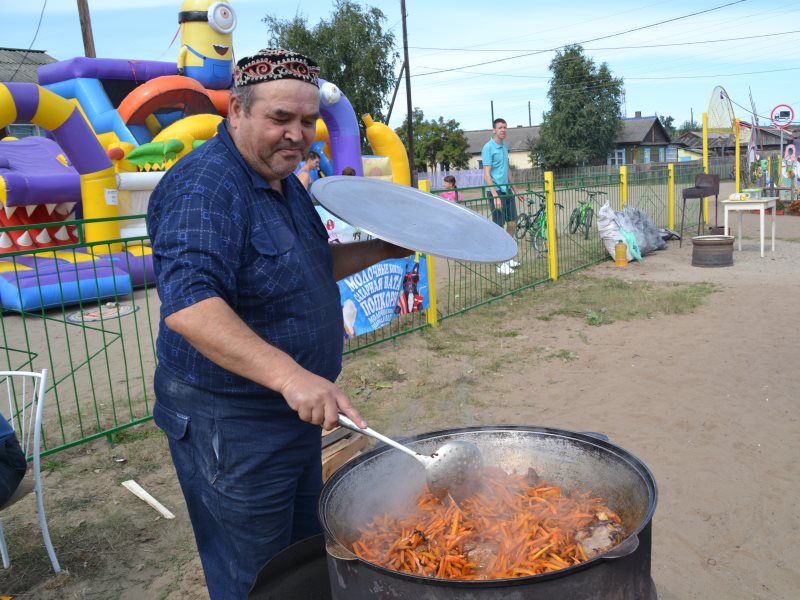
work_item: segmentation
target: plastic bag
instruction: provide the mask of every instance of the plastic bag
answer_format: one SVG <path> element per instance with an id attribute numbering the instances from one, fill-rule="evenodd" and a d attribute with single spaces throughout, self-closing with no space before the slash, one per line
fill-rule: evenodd
<path id="1" fill-rule="evenodd" d="M 615 211 L 610 207 L 609 203 L 605 203 L 598 211 L 597 216 L 597 224 L 601 239 L 610 257 L 615 259 L 615 246 L 618 241 L 624 242 L 627 247 L 627 261 L 637 260 L 641 261 L 641 255 L 638 250 L 638 244 L 634 235 L 628 230 L 624 231 L 621 222 L 623 214 Z"/>
<path id="2" fill-rule="evenodd" d="M 623 213 L 627 218 L 631 225 L 636 236 L 642 256 L 655 251 L 663 249 L 668 246 L 647 213 L 638 208 L 625 206 Z"/>
<path id="3" fill-rule="evenodd" d="M 597 220 L 599 233 L 609 255 L 614 258 L 614 247 L 617 241 L 622 240 L 628 247 L 628 261 L 634 260 L 641 261 L 643 256 L 668 246 L 648 215 L 640 209 L 628 206 L 622 211 L 616 211 L 611 208 L 608 202 L 599 209 Z"/>

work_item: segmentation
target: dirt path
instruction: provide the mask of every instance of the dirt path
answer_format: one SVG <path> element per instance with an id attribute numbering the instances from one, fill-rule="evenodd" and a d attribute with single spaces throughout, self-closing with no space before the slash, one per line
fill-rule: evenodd
<path id="1" fill-rule="evenodd" d="M 593 326 L 565 316 L 544 321 L 513 297 L 483 308 L 492 318 L 475 319 L 469 314 L 445 321 L 435 336 L 415 333 L 347 360 L 345 377 L 356 381 L 361 368 L 397 374 L 391 388 L 353 396 L 358 403 L 384 415 L 387 433 L 401 435 L 447 427 L 504 423 L 538 425 L 580 431 L 600 431 L 651 466 L 661 495 L 653 523 L 653 574 L 661 600 L 787 600 L 797 597 L 800 581 L 796 547 L 800 534 L 800 426 L 798 422 L 798 333 L 800 329 L 800 218 L 778 216 L 776 251 L 760 259 L 753 215 L 746 215 L 744 249 L 734 252 L 733 267 L 710 269 L 691 267 L 692 243 L 671 242 L 668 249 L 621 270 L 608 261 L 589 270 L 590 275 L 619 277 L 631 281 L 715 283 L 717 289 L 694 314 Z M 57 456 L 70 465 L 48 475 L 45 482 L 51 526 L 59 532 L 54 541 L 69 576 L 41 581 L 19 598 L 190 599 L 206 597 L 183 505 L 161 435 L 147 435 L 112 449 L 100 441 Z M 163 521 L 118 484 L 133 477 L 178 515 L 174 521 Z M 4 516 L 6 530 L 33 531 L 34 513 L 25 508 Z M 449 352 L 441 341 L 449 336 L 452 344 L 471 345 L 472 352 Z M 19 557 L 10 574 L 22 577 L 26 557 Z M 0 575 L 0 592 L 13 583 L 8 575 Z M 128 462 L 116 465 L 111 457 L 124 451 Z M 450 391 L 437 397 L 431 385 Z"/>

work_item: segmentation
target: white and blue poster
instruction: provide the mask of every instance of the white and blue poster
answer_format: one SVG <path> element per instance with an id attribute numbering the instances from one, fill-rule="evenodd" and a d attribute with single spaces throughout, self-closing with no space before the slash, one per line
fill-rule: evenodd
<path id="1" fill-rule="evenodd" d="M 426 256 L 420 252 L 405 259 L 394 259 L 383 261 L 338 281 L 346 340 L 381 328 L 398 315 L 422 311 L 430 307 Z M 329 243 L 348 243 L 372 239 L 367 234 L 336 217 L 320 206 L 315 206 L 317 211 L 329 234 Z"/>
<path id="2" fill-rule="evenodd" d="M 405 259 L 394 259 L 383 261 L 339 281 L 339 285 L 345 331 L 345 335 L 348 339 L 379 329 L 387 324 L 398 315 L 423 311 L 430 306 L 426 257 L 418 253 Z"/>

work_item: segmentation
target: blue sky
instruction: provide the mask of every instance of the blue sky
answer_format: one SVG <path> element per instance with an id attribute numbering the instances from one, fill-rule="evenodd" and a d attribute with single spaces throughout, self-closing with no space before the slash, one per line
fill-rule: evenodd
<path id="1" fill-rule="evenodd" d="M 584 41 L 585 53 L 599 63 L 606 62 L 615 76 L 625 79 L 625 114 L 672 115 L 677 125 L 706 111 L 713 88 L 722 85 L 732 100 L 737 118 L 749 119 L 751 90 L 763 126 L 775 106 L 788 103 L 800 116 L 800 1 L 772 0 L 675 0 L 664 2 L 618 0 L 612 3 L 578 0 L 555 2 L 505 0 L 497 5 L 469 0 L 406 0 L 413 105 L 422 109 L 426 118 L 456 119 L 464 130 L 490 128 L 492 114 L 505 118 L 510 126 L 530 124 L 537 125 L 548 108 L 547 95 L 552 49 Z M 89 0 L 96 51 L 99 57 L 175 61 L 180 40 L 169 46 L 178 28 L 177 15 L 182 0 Z M 3 1 L 3 47 L 43 49 L 59 60 L 84 55 L 76 0 L 47 0 L 39 32 L 35 33 L 45 0 Z M 333 0 L 230 0 L 239 18 L 234 35 L 235 54 L 240 57 L 264 47 L 268 31 L 261 20 L 268 13 L 285 20 L 300 12 L 312 25 L 332 14 Z M 363 4 L 379 7 L 387 15 L 383 28 L 393 31 L 402 57 L 400 0 L 377 0 Z M 405 85 L 400 87 L 390 125 L 398 127 L 406 113 Z"/>

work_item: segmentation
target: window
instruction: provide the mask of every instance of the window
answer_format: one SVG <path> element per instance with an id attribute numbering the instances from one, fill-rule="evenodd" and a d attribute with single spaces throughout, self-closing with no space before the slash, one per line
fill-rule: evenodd
<path id="1" fill-rule="evenodd" d="M 625 149 L 616 149 L 608 155 L 608 160 L 607 164 L 611 166 L 620 166 L 625 164 Z"/>
<path id="2" fill-rule="evenodd" d="M 658 148 L 658 162 L 662 163 L 667 161 L 666 160 L 666 148 L 662 146 Z"/>
<path id="3" fill-rule="evenodd" d="M 651 162 L 651 148 L 649 147 L 646 147 L 642 148 L 643 159 L 643 163 L 647 164 Z"/>
<path id="4" fill-rule="evenodd" d="M 7 126 L 8 135 L 19 138 L 42 135 L 41 131 L 37 125 L 33 124 L 21 124 L 11 124 Z"/>
<path id="5" fill-rule="evenodd" d="M 678 148 L 675 146 L 668 146 L 666 149 L 666 162 L 678 162 Z"/>

